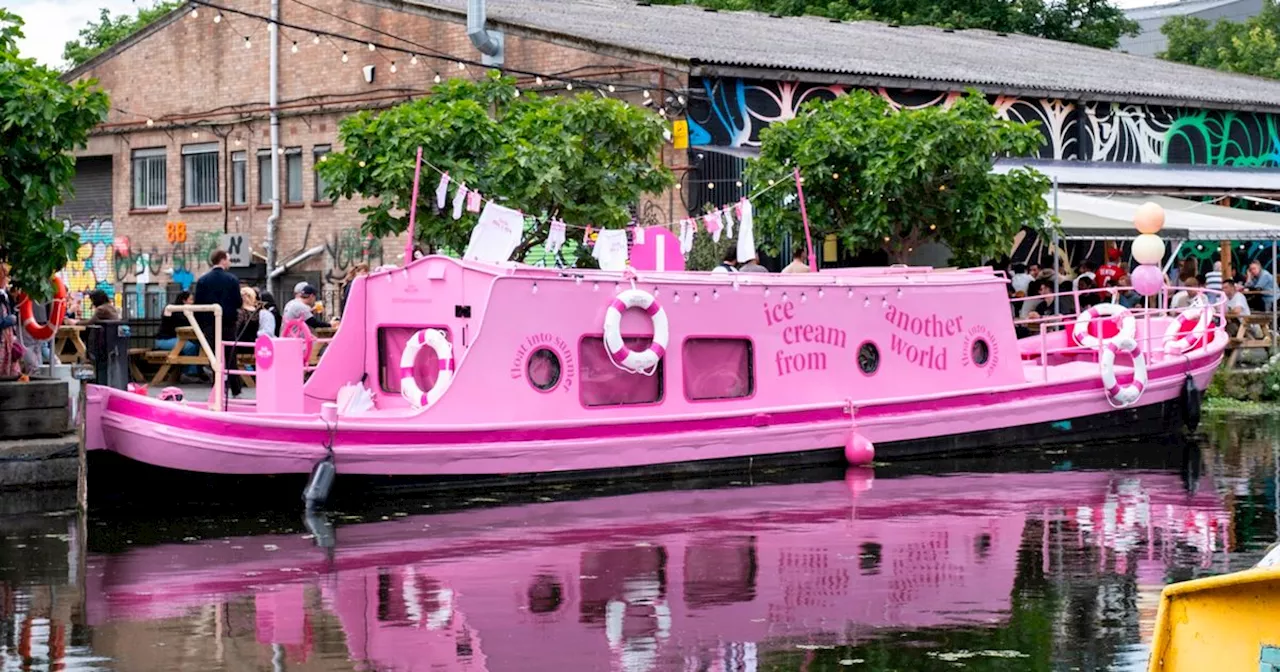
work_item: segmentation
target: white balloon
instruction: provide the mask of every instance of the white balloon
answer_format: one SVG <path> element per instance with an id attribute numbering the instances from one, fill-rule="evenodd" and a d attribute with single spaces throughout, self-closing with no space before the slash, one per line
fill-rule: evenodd
<path id="1" fill-rule="evenodd" d="M 1131 252 L 1134 259 L 1141 264 L 1160 264 L 1165 252 L 1165 244 L 1159 236 L 1152 234 L 1141 234 L 1135 238 Z"/>

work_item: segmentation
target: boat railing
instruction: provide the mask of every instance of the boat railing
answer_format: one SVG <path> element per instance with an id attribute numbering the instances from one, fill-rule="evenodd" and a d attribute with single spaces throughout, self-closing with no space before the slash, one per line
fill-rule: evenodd
<path id="1" fill-rule="evenodd" d="M 183 313 L 193 329 L 198 342 L 213 371 L 214 384 L 209 399 L 208 405 L 211 410 L 219 410 L 223 405 L 225 366 L 222 355 L 223 351 L 223 343 L 221 339 L 223 314 L 221 306 L 216 304 L 178 304 L 165 306 L 163 313 L 166 317 L 178 312 Z M 196 313 L 212 313 L 214 321 L 214 343 L 211 347 L 195 317 Z"/>
<path id="2" fill-rule="evenodd" d="M 1061 357 L 1097 355 L 1097 348 L 1077 345 L 1069 337 L 1065 346 L 1049 345 L 1049 334 L 1058 331 L 1069 331 L 1074 328 L 1081 314 L 1097 303 L 1086 301 L 1089 305 L 1081 305 L 1081 299 L 1098 296 L 1102 299 L 1099 303 L 1117 303 L 1124 287 L 1103 287 L 1099 288 L 1050 293 L 1027 297 L 1014 297 L 1010 299 L 1012 309 L 1017 310 L 1028 301 L 1049 302 L 1055 312 L 1031 318 L 1014 318 L 1014 325 L 1039 334 L 1039 352 L 1020 352 L 1020 357 L 1037 359 L 1040 366 L 1043 380 L 1048 383 L 1050 363 L 1055 356 Z M 1194 307 L 1206 307 L 1212 311 L 1210 329 L 1226 324 L 1226 295 L 1218 290 L 1195 288 L 1191 305 L 1174 307 L 1169 304 L 1169 294 L 1186 289 L 1174 287 L 1151 297 L 1143 297 L 1140 304 L 1127 309 L 1145 326 L 1134 336 L 1140 352 L 1146 355 L 1164 351 L 1165 332 L 1155 333 L 1151 326 L 1151 319 L 1173 317 Z M 1060 313 L 1061 299 L 1071 297 L 1071 310 Z"/>

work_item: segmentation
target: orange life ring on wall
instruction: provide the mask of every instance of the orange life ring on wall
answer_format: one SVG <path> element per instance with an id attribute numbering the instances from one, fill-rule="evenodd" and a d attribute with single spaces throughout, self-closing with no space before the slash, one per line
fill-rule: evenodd
<path id="1" fill-rule="evenodd" d="M 52 312 L 47 323 L 41 324 L 35 321 L 34 317 L 33 304 L 29 297 L 20 292 L 15 293 L 19 316 L 24 328 L 31 337 L 39 341 L 43 341 L 52 339 L 63 322 L 66 314 L 68 293 L 67 288 L 59 276 L 52 277 L 55 289 L 55 295 L 52 304 Z"/>

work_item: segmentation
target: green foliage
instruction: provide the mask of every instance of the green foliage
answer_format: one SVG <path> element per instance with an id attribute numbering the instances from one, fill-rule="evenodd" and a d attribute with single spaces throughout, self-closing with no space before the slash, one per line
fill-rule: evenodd
<path id="1" fill-rule="evenodd" d="M 416 148 L 422 145 L 425 161 L 449 173 L 452 179 L 529 215 L 545 218 L 555 215 L 572 225 L 622 229 L 630 220 L 628 209 L 645 193 L 658 193 L 675 183 L 671 172 L 659 161 L 665 125 L 655 114 L 617 100 L 586 94 L 571 98 L 520 94 L 512 80 L 492 72 L 479 81 L 451 80 L 434 87 L 430 96 L 375 114 L 363 111 L 344 120 L 338 132 L 344 151 L 330 154 L 319 168 L 333 197 L 365 196 L 377 201 L 363 208 L 365 232 L 376 236 L 395 235 L 407 230 Z M 477 216 L 468 212 L 456 222 L 448 211 L 436 213 L 434 199 L 435 173 L 424 168 L 416 224 L 417 238 L 439 248 L 465 249 Z M 545 222 L 525 239 L 513 258 L 522 258 L 529 249 L 545 240 L 548 228 Z M 573 240 L 581 240 L 583 229 L 571 228 L 565 233 Z"/>
<path id="2" fill-rule="evenodd" d="M 872 20 L 901 25 L 927 25 L 958 29 L 983 29 L 1000 32 L 1016 33 L 1110 49 L 1117 45 L 1121 36 L 1138 34 L 1138 24 L 1126 18 L 1121 10 L 1110 0 L 692 0 L 698 5 L 723 10 L 750 10 L 786 16 L 813 15 L 843 20 Z M 657 4 L 687 4 L 690 0 L 653 0 Z"/>
<path id="3" fill-rule="evenodd" d="M 93 88 L 93 82 L 63 83 L 56 71 L 19 57 L 16 42 L 21 36 L 22 19 L 0 8 L 0 261 L 11 263 L 13 284 L 39 300 L 46 299 L 52 288 L 50 278 L 74 255 L 79 240 L 50 214 L 70 190 L 76 162 L 70 151 L 86 144 L 89 131 L 106 117 L 109 102 L 105 94 Z"/>
<path id="4" fill-rule="evenodd" d="M 1172 17 L 1160 28 L 1168 41 L 1167 49 L 1158 56 L 1163 59 L 1225 71 L 1280 79 L 1280 9 L 1274 0 L 1265 0 L 1261 13 L 1242 22 L 1220 20 L 1211 25 L 1206 20 L 1194 17 Z"/>
<path id="5" fill-rule="evenodd" d="M 818 242 L 833 233 L 850 254 L 883 249 L 894 263 L 904 263 L 912 250 L 926 242 L 941 242 L 952 249 L 954 263 L 970 264 L 1007 254 L 1011 241 L 1024 225 L 1039 229 L 1048 216 L 1048 205 L 1042 196 L 1050 186 L 1047 178 L 1035 171 L 1017 169 L 1003 175 L 991 174 L 994 160 L 1000 156 L 1033 154 L 1043 140 L 1034 125 L 999 120 L 993 107 L 973 90 L 949 108 L 935 107 L 895 112 L 885 100 L 870 92 L 856 91 L 828 102 L 812 101 L 792 120 L 771 125 L 761 132 L 761 157 L 748 165 L 747 176 L 755 184 L 791 179 L 794 167 L 800 170 L 813 239 Z M 764 240 L 782 240 L 782 231 L 789 231 L 795 241 L 804 239 L 799 209 L 775 197 L 758 199 L 756 220 Z"/>
<path id="6" fill-rule="evenodd" d="M 720 242 L 715 242 L 710 234 L 703 229 L 700 225 L 695 232 L 691 248 L 686 263 L 686 270 L 703 271 L 709 271 L 721 264 L 725 254 L 731 247 L 736 249 L 737 239 L 722 235 Z"/>
<path id="7" fill-rule="evenodd" d="M 108 9 L 101 8 L 98 22 L 91 21 L 79 31 L 79 39 L 66 42 L 64 46 L 63 57 L 69 68 L 77 67 L 161 17 L 182 4 L 182 0 L 161 0 L 148 7 L 139 7 L 135 15 L 122 14 L 113 18 Z"/>

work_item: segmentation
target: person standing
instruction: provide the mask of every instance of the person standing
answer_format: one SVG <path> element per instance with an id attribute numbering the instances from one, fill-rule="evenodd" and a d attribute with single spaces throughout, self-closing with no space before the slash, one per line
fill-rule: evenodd
<path id="1" fill-rule="evenodd" d="M 737 265 L 736 249 L 732 247 L 725 252 L 722 262 L 711 271 L 713 272 L 738 272 Z"/>
<path id="2" fill-rule="evenodd" d="M 210 270 L 200 277 L 196 284 L 195 295 L 195 303 L 201 305 L 218 305 L 222 308 L 221 337 L 224 342 L 235 340 L 237 314 L 242 305 L 239 280 L 230 271 L 230 258 L 225 250 L 217 249 L 210 256 Z M 198 322 L 205 337 L 212 347 L 214 341 L 214 321 L 211 313 L 198 313 Z M 236 359 L 233 346 L 223 346 L 223 369 L 234 368 Z M 238 376 L 228 376 L 226 383 L 232 395 L 238 397 L 242 390 L 242 382 Z"/>

